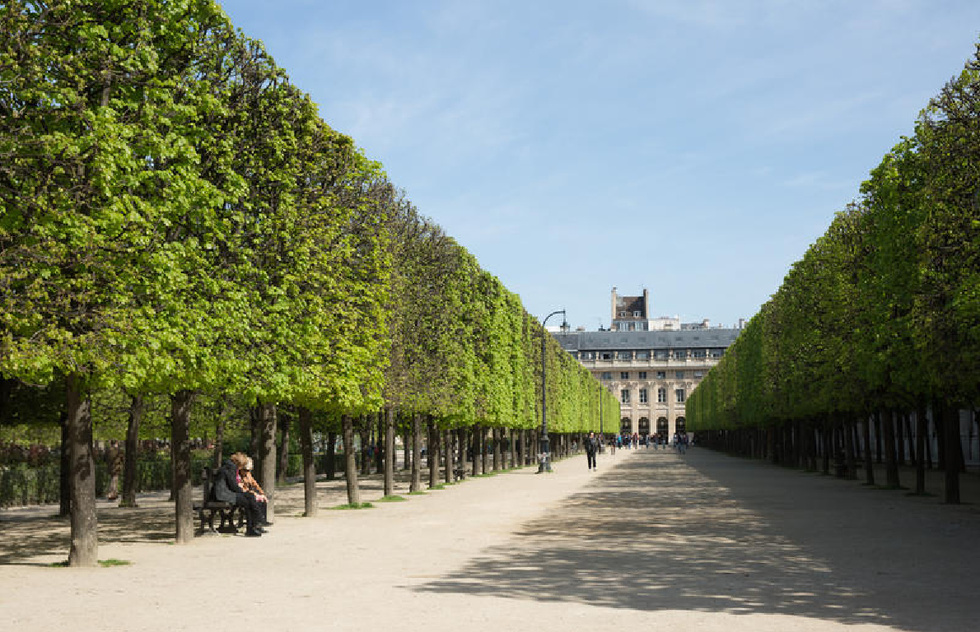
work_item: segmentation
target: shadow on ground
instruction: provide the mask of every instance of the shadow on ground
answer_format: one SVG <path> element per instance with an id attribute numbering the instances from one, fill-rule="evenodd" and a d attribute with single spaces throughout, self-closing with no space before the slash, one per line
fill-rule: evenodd
<path id="1" fill-rule="evenodd" d="M 546 517 L 526 524 L 505 546 L 488 549 L 453 574 L 411 589 L 424 592 L 473 594 L 521 599 L 580 602 L 600 606 L 648 611 L 678 610 L 748 614 L 781 614 L 852 624 L 873 623 L 911 630 L 963 630 L 962 622 L 937 626 L 935 605 L 900 607 L 909 595 L 882 593 L 873 569 L 855 572 L 854 550 L 855 546 L 838 549 L 831 545 L 813 548 L 805 536 L 806 529 L 834 529 L 834 524 L 784 528 L 780 515 L 806 520 L 797 510 L 802 498 L 793 498 L 793 485 L 821 483 L 798 473 L 775 468 L 767 475 L 790 477 L 788 491 L 766 499 L 743 498 L 736 484 L 718 481 L 727 457 L 700 450 L 690 461 L 673 453 L 647 451 L 596 478 L 585 491 L 572 496 Z M 736 462 L 737 469 L 761 472 L 766 466 Z M 917 590 L 914 577 L 899 589 Z"/>

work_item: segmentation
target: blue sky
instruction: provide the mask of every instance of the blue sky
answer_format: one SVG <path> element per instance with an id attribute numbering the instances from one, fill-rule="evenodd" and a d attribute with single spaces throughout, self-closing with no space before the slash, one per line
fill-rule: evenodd
<path id="1" fill-rule="evenodd" d="M 858 193 L 860 184 L 901 136 L 911 134 L 918 113 L 973 54 L 980 34 L 980 3 L 975 0 L 600 0 L 337 0 L 226 0 L 222 5 L 243 33 L 260 40 L 297 86 L 312 96 L 327 124 L 353 138 L 368 156 L 381 162 L 393 183 L 515 293 L 536 318 L 563 307 L 572 326 L 608 326 L 611 288 L 630 296 L 649 289 L 653 313 L 730 326 L 753 315 L 779 287 L 789 267 Z"/>

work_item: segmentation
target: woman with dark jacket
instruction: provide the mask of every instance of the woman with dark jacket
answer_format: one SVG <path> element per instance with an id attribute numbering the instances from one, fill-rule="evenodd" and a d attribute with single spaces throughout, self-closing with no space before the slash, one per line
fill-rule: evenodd
<path id="1" fill-rule="evenodd" d="M 212 490 L 215 500 L 230 503 L 236 506 L 244 507 L 247 525 L 245 536 L 252 537 L 261 536 L 262 530 L 260 526 L 260 510 L 254 495 L 245 492 L 241 487 L 238 481 L 238 467 L 231 459 L 227 459 L 217 471 L 213 483 Z"/>

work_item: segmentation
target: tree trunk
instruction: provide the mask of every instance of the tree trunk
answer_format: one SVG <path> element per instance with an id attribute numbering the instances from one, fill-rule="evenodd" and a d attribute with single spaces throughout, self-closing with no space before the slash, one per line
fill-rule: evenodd
<path id="1" fill-rule="evenodd" d="M 470 438 L 470 447 L 472 454 L 472 463 L 471 476 L 477 476 L 480 472 L 479 470 L 480 466 L 480 427 L 475 425 L 473 428 Z"/>
<path id="2" fill-rule="evenodd" d="M 831 454 L 833 450 L 832 445 L 832 433 L 827 427 L 826 422 L 820 427 L 820 433 L 822 441 L 822 473 L 826 475 L 830 475 L 830 462 Z"/>
<path id="3" fill-rule="evenodd" d="M 842 429 L 844 433 L 845 443 L 845 460 L 847 472 L 846 478 L 852 480 L 857 480 L 854 438 L 851 418 L 845 417 L 842 421 Z"/>
<path id="4" fill-rule="evenodd" d="M 276 473 L 276 482 L 282 485 L 286 485 L 286 481 L 289 459 L 290 424 L 288 416 L 284 415 L 279 423 L 280 437 L 280 445 L 278 453 L 278 465 Z"/>
<path id="5" fill-rule="evenodd" d="M 862 422 L 863 434 L 863 456 L 865 472 L 866 484 L 873 486 L 875 483 L 875 479 L 870 440 L 871 435 L 870 430 L 871 419 L 869 415 L 865 415 Z"/>
<path id="6" fill-rule="evenodd" d="M 876 455 L 876 463 L 881 464 L 883 461 L 883 443 L 882 420 L 880 411 L 876 411 L 874 419 Z"/>
<path id="7" fill-rule="evenodd" d="M 59 517 L 70 518 L 71 512 L 71 444 L 69 436 L 68 416 L 66 412 L 62 411 L 59 416 L 60 420 L 61 437 L 59 489 Z"/>
<path id="8" fill-rule="evenodd" d="M 440 464 L 439 464 L 441 453 L 439 447 L 439 432 L 435 425 L 434 418 L 430 415 L 427 422 L 428 428 L 428 436 L 429 436 L 427 453 L 429 456 L 429 488 L 435 488 L 439 483 Z"/>
<path id="9" fill-rule="evenodd" d="M 341 419 L 342 423 L 342 438 L 344 453 L 346 487 L 349 506 L 356 507 L 360 505 L 357 468 L 355 456 L 353 419 L 350 415 L 344 414 Z"/>
<path id="10" fill-rule="evenodd" d="M 916 484 L 915 493 L 921 495 L 925 495 L 925 473 L 926 461 L 924 457 L 926 449 L 926 444 L 928 429 L 927 407 L 924 401 L 919 401 L 916 413 L 916 450 L 918 457 L 916 461 Z"/>
<path id="11" fill-rule="evenodd" d="M 485 475 L 488 471 L 489 460 L 489 452 L 487 444 L 487 431 L 486 427 L 482 426 L 479 429 L 479 443 L 481 459 L 480 473 Z"/>
<path id="12" fill-rule="evenodd" d="M 943 407 L 943 419 L 945 454 L 944 489 L 944 502 L 948 504 L 960 504 L 960 472 L 963 466 L 963 459 L 960 429 L 959 409 L 955 406 L 947 405 Z"/>
<path id="13" fill-rule="evenodd" d="M 194 521 L 190 465 L 190 440 L 189 435 L 191 407 L 193 400 L 193 393 L 188 390 L 181 390 L 171 395 L 171 451 L 173 466 L 173 494 L 175 502 L 176 526 L 176 544 L 188 544 L 194 539 Z"/>
<path id="14" fill-rule="evenodd" d="M 459 464 L 460 479 L 465 478 L 466 470 L 466 463 L 468 447 L 467 436 L 467 432 L 466 428 L 462 427 L 457 430 L 458 440 Z"/>
<path id="15" fill-rule="evenodd" d="M 98 560 L 98 543 L 96 506 L 95 467 L 92 448 L 92 426 L 90 401 L 86 393 L 82 391 L 81 380 L 75 374 L 67 377 L 67 429 L 70 459 L 69 470 L 71 541 L 68 561 L 70 566 L 96 567 Z"/>
<path id="16" fill-rule="evenodd" d="M 418 419 L 418 414 L 413 412 L 411 415 L 411 462 L 410 492 L 414 492 L 421 491 L 421 448 L 420 425 Z"/>
<path id="17" fill-rule="evenodd" d="M 516 447 L 515 442 L 515 432 L 513 428 L 509 428 L 506 430 L 509 449 L 508 451 L 509 455 L 508 458 L 509 468 L 512 469 L 516 468 L 517 460 L 515 451 Z"/>
<path id="18" fill-rule="evenodd" d="M 453 455 L 453 446 L 451 430 L 445 429 L 442 433 L 443 438 L 442 441 L 444 445 L 443 447 L 444 481 L 447 485 L 453 482 L 453 466 L 454 462 Z"/>
<path id="19" fill-rule="evenodd" d="M 411 464 L 411 452 L 410 429 L 402 429 L 401 436 L 403 443 L 403 462 L 402 471 L 409 471 Z M 401 422 L 404 426 L 404 415 Z"/>
<path id="20" fill-rule="evenodd" d="M 258 469 L 257 481 L 267 495 L 266 519 L 269 523 L 274 521 L 274 506 L 276 471 L 276 449 L 277 419 L 276 408 L 274 404 L 260 404 L 259 409 L 259 423 L 256 434 L 259 438 L 258 443 L 258 457 L 255 464 Z"/>
<path id="21" fill-rule="evenodd" d="M 303 464 L 304 496 L 304 516 L 313 517 L 317 515 L 316 478 L 315 464 L 313 454 L 312 415 L 311 411 L 305 407 L 299 407 L 298 412 L 298 417 L 300 437 L 300 442 Z"/>
<path id="22" fill-rule="evenodd" d="M 137 508 L 136 496 L 137 480 L 137 466 L 139 427 L 144 413 L 144 399 L 142 395 L 133 395 L 131 399 L 128 416 L 128 421 L 124 452 L 123 488 L 119 507 Z"/>
<path id="23" fill-rule="evenodd" d="M 384 415 L 384 496 L 392 496 L 394 492 L 395 439 L 395 415 L 394 408 L 390 406 L 385 408 Z"/>
<path id="24" fill-rule="evenodd" d="M 890 488 L 901 488 L 896 454 L 895 431 L 895 414 L 893 410 L 886 410 L 881 420 L 882 436 L 886 469 L 886 485 Z"/>
<path id="25" fill-rule="evenodd" d="M 502 469 L 501 438 L 502 429 L 495 427 L 492 430 L 493 459 L 492 466 L 494 471 L 498 471 Z"/>

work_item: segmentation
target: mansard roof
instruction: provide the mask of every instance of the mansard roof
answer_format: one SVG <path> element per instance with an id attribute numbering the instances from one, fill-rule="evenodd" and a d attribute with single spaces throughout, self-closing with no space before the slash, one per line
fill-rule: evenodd
<path id="1" fill-rule="evenodd" d="M 678 348 L 690 349 L 703 348 L 728 348 L 743 330 L 732 328 L 700 329 L 672 331 L 634 331 L 630 332 L 612 331 L 555 333 L 556 339 L 566 351 L 624 350 Z"/>

